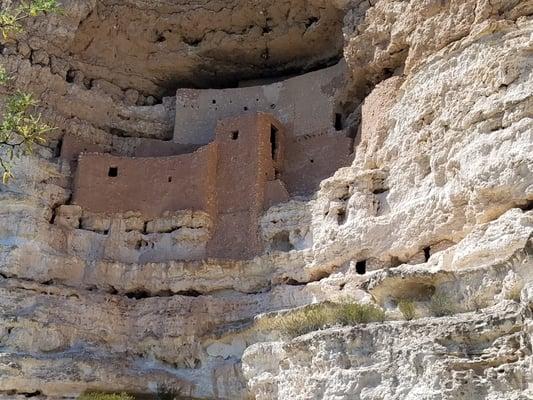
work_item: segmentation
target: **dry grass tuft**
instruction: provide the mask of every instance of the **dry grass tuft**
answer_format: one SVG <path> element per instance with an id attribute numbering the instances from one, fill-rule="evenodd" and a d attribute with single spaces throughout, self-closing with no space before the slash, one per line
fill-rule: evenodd
<path id="1" fill-rule="evenodd" d="M 416 318 L 417 316 L 414 303 L 412 300 L 408 299 L 401 299 L 398 303 L 398 307 L 400 311 L 406 320 L 411 320 Z"/>
<path id="2" fill-rule="evenodd" d="M 450 315 L 456 313 L 456 307 L 451 298 L 442 292 L 438 294 L 434 294 L 431 298 L 429 307 L 431 311 L 434 316 L 439 317 Z"/>
<path id="3" fill-rule="evenodd" d="M 322 303 L 313 305 L 300 309 L 273 317 L 267 317 L 262 319 L 259 323 L 261 328 L 280 332 L 286 335 L 293 337 L 299 336 L 304 334 L 337 325 L 346 326 L 372 322 L 383 321 L 385 317 L 384 311 L 372 305 L 345 302 L 340 304 L 334 303 Z"/>

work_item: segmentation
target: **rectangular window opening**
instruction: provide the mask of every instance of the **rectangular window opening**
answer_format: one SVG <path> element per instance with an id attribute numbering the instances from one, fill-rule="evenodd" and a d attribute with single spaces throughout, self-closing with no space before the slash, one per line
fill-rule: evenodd
<path id="1" fill-rule="evenodd" d="M 239 136 L 239 131 L 233 131 L 231 134 L 232 141 L 233 140 L 237 140 Z"/>
<path id="2" fill-rule="evenodd" d="M 356 273 L 360 275 L 364 275 L 366 272 L 366 260 L 356 261 Z"/>
<path id="3" fill-rule="evenodd" d="M 336 113 L 335 116 L 335 124 L 334 122 L 335 129 L 336 131 L 340 131 L 343 130 L 343 119 L 342 114 L 338 113 Z"/>
<path id="4" fill-rule="evenodd" d="M 118 175 L 118 167 L 110 167 L 108 171 L 108 176 L 111 177 L 117 177 Z"/>
<path id="5" fill-rule="evenodd" d="M 56 157 L 60 157 L 61 155 L 63 143 L 63 139 L 59 139 L 55 150 L 54 156 Z"/>
<path id="6" fill-rule="evenodd" d="M 278 135 L 277 135 L 279 130 L 273 125 L 271 125 L 270 144 L 271 142 L 271 155 L 273 160 L 275 160 L 277 156 L 278 144 Z"/>

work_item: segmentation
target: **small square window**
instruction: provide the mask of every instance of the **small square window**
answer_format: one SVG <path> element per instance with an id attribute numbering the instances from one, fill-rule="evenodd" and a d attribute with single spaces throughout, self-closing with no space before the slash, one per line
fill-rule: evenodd
<path id="1" fill-rule="evenodd" d="M 239 136 L 239 131 L 233 131 L 231 134 L 232 141 L 233 140 L 237 140 Z"/>
<path id="2" fill-rule="evenodd" d="M 118 175 L 118 167 L 110 167 L 108 171 L 108 176 L 111 177 L 117 177 Z"/>

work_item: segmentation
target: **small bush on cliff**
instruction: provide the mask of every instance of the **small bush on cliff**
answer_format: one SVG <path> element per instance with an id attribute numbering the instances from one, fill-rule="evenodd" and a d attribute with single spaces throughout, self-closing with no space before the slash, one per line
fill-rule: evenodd
<path id="1" fill-rule="evenodd" d="M 133 396 L 126 393 L 108 393 L 92 392 L 88 392 L 90 393 L 85 393 L 79 396 L 77 400 L 134 400 Z"/>
<path id="2" fill-rule="evenodd" d="M 326 327 L 330 318 L 331 305 L 327 304 L 320 304 L 311 306 L 271 318 L 267 318 L 265 328 L 279 331 L 290 336 L 299 336 L 309 332 L 322 329 Z"/>
<path id="3" fill-rule="evenodd" d="M 31 94 L 19 90 L 11 84 L 12 80 L 4 67 L 0 65 L 0 85 L 2 90 L 7 93 L 7 96 L 0 125 L 0 173 L 4 184 L 13 177 L 12 172 L 13 163 L 15 159 L 32 152 L 34 145 L 44 143 L 44 137 L 52 128 L 41 121 L 41 115 L 35 113 L 35 108 L 38 104 Z M 0 44 L 23 30 L 22 21 L 27 18 L 35 17 L 44 13 L 60 11 L 57 0 L 32 0 L 30 1 L 22 1 L 18 7 L 4 7 L 0 12 Z"/>
<path id="4" fill-rule="evenodd" d="M 6 7 L 0 10 L 0 31 L 4 40 L 11 36 L 22 32 L 23 28 L 21 22 L 25 19 L 35 17 L 44 13 L 60 12 L 60 8 L 57 0 L 32 0 L 30 1 L 22 1 L 17 7 Z"/>
<path id="5" fill-rule="evenodd" d="M 433 315 L 437 317 L 441 317 L 443 316 L 450 315 L 456 312 L 456 307 L 451 298 L 443 293 L 435 294 L 431 297 L 430 304 L 430 309 Z"/>
<path id="6" fill-rule="evenodd" d="M 416 318 L 416 313 L 415 306 L 413 301 L 409 299 L 401 299 L 398 303 L 398 307 L 400 311 L 406 320 L 411 320 L 415 318 Z"/>
<path id="7" fill-rule="evenodd" d="M 158 400 L 174 400 L 178 399 L 180 395 L 178 391 L 165 385 L 161 385 L 157 387 L 157 391 L 156 398 Z"/>
<path id="8" fill-rule="evenodd" d="M 370 304 L 363 304 L 344 302 L 346 303 L 336 304 L 333 312 L 334 322 L 343 325 L 353 325 L 361 323 L 380 322 L 384 321 L 385 317 L 384 311 Z"/>
<path id="9" fill-rule="evenodd" d="M 12 177 L 12 164 L 15 159 L 23 155 L 32 154 L 34 144 L 42 144 L 45 140 L 44 135 L 52 129 L 51 127 L 41 121 L 41 116 L 32 114 L 32 110 L 37 104 L 31 94 L 20 92 L 16 92 L 8 97 L 4 112 L 3 119 L 0 125 L 0 145 L 3 149 L 4 156 L 0 160 L 0 166 L 2 169 L 2 180 L 4 184 Z"/>
<path id="10" fill-rule="evenodd" d="M 273 330 L 292 337 L 299 336 L 310 332 L 319 330 L 338 325 L 346 326 L 372 322 L 383 321 L 385 316 L 384 312 L 380 309 L 372 305 L 344 302 L 339 304 L 333 303 L 322 303 L 309 306 L 298 310 L 273 317 L 268 317 L 261 321 L 260 327 L 264 329 Z"/>

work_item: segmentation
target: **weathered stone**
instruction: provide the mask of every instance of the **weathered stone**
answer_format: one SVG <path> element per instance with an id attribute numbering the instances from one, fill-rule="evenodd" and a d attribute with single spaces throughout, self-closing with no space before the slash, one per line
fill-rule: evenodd
<path id="1" fill-rule="evenodd" d="M 523 400 L 532 396 L 531 312 L 533 308 L 532 203 L 533 199 L 531 2 L 526 0 L 463 1 L 384 0 L 263 2 L 259 8 L 241 1 L 161 4 L 143 1 L 127 3 L 79 0 L 63 4 L 64 14 L 33 19 L 16 45 L 7 43 L 0 60 L 14 76 L 14 83 L 30 90 L 40 99 L 43 118 L 57 128 L 49 133 L 49 142 L 14 164 L 15 179 L 0 188 L 0 397 L 9 399 L 37 395 L 45 399 L 73 397 L 86 390 L 151 393 L 164 384 L 184 396 L 209 399 L 347 399 Z M 259 233 L 266 251 L 251 261 L 204 260 L 205 248 L 216 222 L 196 211 L 147 218 L 139 213 L 92 214 L 69 205 L 74 167 L 70 158 L 57 160 L 59 141 L 65 133 L 81 141 L 70 149 L 83 152 L 85 142 L 121 157 L 151 157 L 153 153 L 138 154 L 143 147 L 166 148 L 178 123 L 173 95 L 177 87 L 231 87 L 241 80 L 303 71 L 336 61 L 342 49 L 341 26 L 344 34 L 344 54 L 351 81 L 336 93 L 347 129 L 354 134 L 355 161 L 321 182 L 315 194 L 293 198 L 260 213 Z M 262 322 L 294 312 L 296 308 L 320 302 L 344 302 L 348 300 L 382 307 L 387 321 L 346 327 L 338 326 L 294 338 Z M 124 89 L 138 91 L 137 105 L 125 104 Z M 405 301 L 413 306 L 414 319 L 406 321 L 401 309 Z M 50 60 L 29 60 L 32 50 L 50 55 Z M 197 150 L 193 146 L 169 148 L 170 155 Z M 185 255 L 199 258 L 195 261 L 176 261 Z M 238 208 L 239 196 L 230 198 Z"/>
<path id="2" fill-rule="evenodd" d="M 80 220 L 83 212 L 81 207 L 74 205 L 62 205 L 57 209 L 56 214 L 55 222 L 56 224 L 67 228 L 76 229 L 80 226 Z"/>

